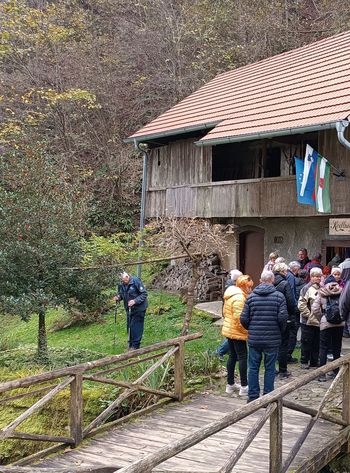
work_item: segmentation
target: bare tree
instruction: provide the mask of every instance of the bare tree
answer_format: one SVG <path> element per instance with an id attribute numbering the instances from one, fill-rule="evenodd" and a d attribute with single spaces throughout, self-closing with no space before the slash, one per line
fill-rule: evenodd
<path id="1" fill-rule="evenodd" d="M 203 259 L 213 254 L 217 254 L 222 258 L 226 253 L 226 242 L 223 235 L 221 225 L 214 225 L 207 221 L 195 218 L 191 219 L 184 219 L 169 218 L 156 221 L 156 225 L 160 231 L 157 239 L 159 244 L 171 255 L 181 253 L 187 255 L 192 264 L 191 280 L 187 288 L 187 307 L 181 332 L 181 335 L 186 335 L 188 332 L 195 301 L 195 289 L 200 277 L 200 265 Z"/>

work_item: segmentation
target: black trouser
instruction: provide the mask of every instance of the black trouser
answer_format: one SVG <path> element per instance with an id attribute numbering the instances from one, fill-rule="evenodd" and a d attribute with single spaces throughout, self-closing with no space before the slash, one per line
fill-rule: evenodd
<path id="1" fill-rule="evenodd" d="M 144 330 L 145 311 L 139 311 L 141 312 L 131 313 L 129 312 L 127 315 L 127 322 L 128 340 L 128 344 L 129 348 L 139 349 Z"/>
<path id="2" fill-rule="evenodd" d="M 320 327 L 302 324 L 301 325 L 301 357 L 300 362 L 303 364 L 310 364 L 311 367 L 315 367 L 318 366 L 319 358 Z"/>
<path id="3" fill-rule="evenodd" d="M 295 323 L 291 326 L 289 332 L 289 338 L 288 353 L 289 357 L 291 357 L 296 346 L 297 340 L 297 335 L 300 325 L 300 313 L 298 312 L 295 316 Z"/>
<path id="4" fill-rule="evenodd" d="M 242 340 L 235 340 L 228 338 L 229 350 L 229 358 L 227 362 L 227 384 L 232 385 L 234 384 L 234 378 L 235 366 L 238 359 L 239 364 L 240 378 L 241 382 L 241 386 L 247 386 L 247 345 L 246 341 Z"/>
<path id="5" fill-rule="evenodd" d="M 279 371 L 280 373 L 288 371 L 287 370 L 288 349 L 289 345 L 290 329 L 290 325 L 288 322 L 285 329 L 282 333 L 281 336 L 281 343 L 279 348 L 278 359 Z"/>
<path id="6" fill-rule="evenodd" d="M 332 352 L 334 361 L 340 357 L 342 343 L 343 327 L 332 327 L 320 331 L 320 348 L 319 352 L 320 356 L 320 366 L 326 365 L 327 361 L 327 354 L 330 350 Z M 338 372 L 337 368 L 334 372 Z"/>

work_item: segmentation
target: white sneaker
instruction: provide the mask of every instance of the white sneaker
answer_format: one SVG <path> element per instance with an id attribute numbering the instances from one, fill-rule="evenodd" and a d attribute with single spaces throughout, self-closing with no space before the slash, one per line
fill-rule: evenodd
<path id="1" fill-rule="evenodd" d="M 231 385 L 227 384 L 226 387 L 225 392 L 228 394 L 232 394 L 234 390 L 234 385 Z"/>
<path id="2" fill-rule="evenodd" d="M 239 392 L 239 396 L 246 396 L 248 393 L 248 385 L 246 386 L 241 386 Z"/>
<path id="3" fill-rule="evenodd" d="M 235 383 L 234 386 L 234 388 L 238 390 L 241 389 L 241 384 L 237 383 Z"/>

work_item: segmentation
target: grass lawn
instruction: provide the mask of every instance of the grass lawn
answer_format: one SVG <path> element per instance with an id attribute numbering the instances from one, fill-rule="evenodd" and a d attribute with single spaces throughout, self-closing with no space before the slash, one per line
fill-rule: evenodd
<path id="1" fill-rule="evenodd" d="M 64 312 L 59 310 L 50 310 L 47 315 L 48 346 L 54 348 L 66 348 L 85 349 L 105 355 L 118 354 L 127 350 L 126 315 L 121 303 L 117 311 L 116 342 L 115 347 L 113 344 L 115 327 L 114 322 L 114 307 L 104 316 L 102 321 L 84 326 L 77 326 L 53 332 L 50 330 L 56 321 L 65 316 Z M 154 343 L 179 336 L 186 307 L 177 296 L 163 293 L 149 291 L 149 307 L 146 315 L 144 336 L 142 342 L 142 346 L 150 345 Z M 12 349 L 28 345 L 35 345 L 37 338 L 37 317 L 33 316 L 29 322 L 24 322 L 15 317 L 1 316 L 0 352 L 5 349 Z M 200 356 L 209 348 L 214 349 L 221 340 L 220 330 L 212 324 L 210 319 L 205 313 L 195 310 L 189 331 L 203 333 L 203 338 L 186 343 L 186 351 Z"/>

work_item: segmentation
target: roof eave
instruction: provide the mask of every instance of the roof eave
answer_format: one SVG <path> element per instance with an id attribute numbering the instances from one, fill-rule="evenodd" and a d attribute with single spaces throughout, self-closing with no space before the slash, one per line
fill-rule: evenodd
<path id="1" fill-rule="evenodd" d="M 205 130 L 206 129 L 215 127 L 220 122 L 217 121 L 213 122 L 208 123 L 195 125 L 191 126 L 183 127 L 168 131 L 145 135 L 135 136 L 131 135 L 131 136 L 123 140 L 125 144 L 126 143 L 140 143 L 150 141 L 156 139 L 173 136 L 181 134 L 188 133 L 195 131 Z"/>
<path id="2" fill-rule="evenodd" d="M 198 146 L 210 146 L 231 143 L 235 142 L 250 141 L 268 138 L 272 138 L 278 136 L 301 134 L 310 132 L 319 131 L 325 129 L 331 129 L 336 127 L 337 121 L 332 122 L 303 127 L 296 127 L 277 130 L 265 132 L 261 132 L 244 135 L 240 135 L 222 138 L 210 139 L 203 141 L 200 140 L 194 143 Z"/>

